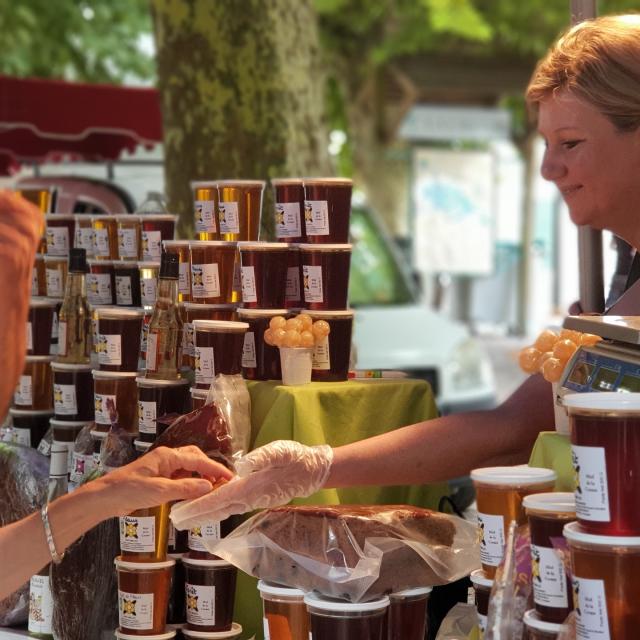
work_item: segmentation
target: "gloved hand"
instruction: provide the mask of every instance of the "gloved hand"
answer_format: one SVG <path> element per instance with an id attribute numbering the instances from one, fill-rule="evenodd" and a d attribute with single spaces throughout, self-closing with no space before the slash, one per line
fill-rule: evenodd
<path id="1" fill-rule="evenodd" d="M 293 441 L 280 440 L 256 449 L 236 462 L 238 476 L 221 487 L 202 497 L 174 505 L 169 516 L 177 529 L 187 529 L 204 521 L 221 521 L 232 515 L 245 513 L 256 509 L 273 507 L 285 504 L 295 497 L 306 497 L 318 491 L 326 482 L 333 459 L 333 449 L 328 445 L 309 447 Z"/>

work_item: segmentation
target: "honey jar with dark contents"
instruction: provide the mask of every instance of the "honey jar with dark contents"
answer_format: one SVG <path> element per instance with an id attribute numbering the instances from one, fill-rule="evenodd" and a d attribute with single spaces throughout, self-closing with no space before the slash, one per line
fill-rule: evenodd
<path id="1" fill-rule="evenodd" d="M 189 245 L 190 249 L 191 281 L 191 293 L 192 301 L 213 304 L 229 304 L 233 302 L 233 291 L 234 269 L 237 247 L 235 242 L 215 241 L 191 241 Z"/>
<path id="2" fill-rule="evenodd" d="M 61 256 L 68 257 L 71 248 L 74 246 L 75 234 L 75 220 L 74 215 L 62 214 L 57 213 L 55 214 L 47 214 L 45 217 L 46 230 L 45 235 L 47 247 L 47 255 L 54 256 Z"/>
<path id="3" fill-rule="evenodd" d="M 271 318 L 278 316 L 287 317 L 289 313 L 287 309 L 238 309 L 238 315 L 240 320 L 248 324 L 248 328 L 244 336 L 244 340 L 242 360 L 242 374 L 245 379 L 254 380 L 278 380 L 282 377 L 280 361 L 280 353 L 278 348 L 267 344 L 264 340 L 264 333 L 268 329 Z"/>
<path id="4" fill-rule="evenodd" d="M 92 366 L 88 364 L 70 364 L 53 362 L 51 366 L 53 374 L 53 390 L 55 418 L 65 420 L 90 421 L 94 419 L 94 388 L 92 372 Z"/>
<path id="5" fill-rule="evenodd" d="M 31 293 L 32 297 L 41 296 L 46 296 L 46 279 L 44 255 L 38 253 L 35 257 L 32 273 L 32 282 Z"/>
<path id="6" fill-rule="evenodd" d="M 24 368 L 14 392 L 14 403 L 17 408 L 32 410 L 45 410 L 50 411 L 53 407 L 52 378 L 51 365 L 53 358 L 49 356 L 26 356 Z"/>
<path id="7" fill-rule="evenodd" d="M 27 355 L 50 356 L 53 323 L 54 315 L 56 311 L 57 301 L 45 298 L 31 298 L 29 305 L 29 313 L 26 327 Z"/>
<path id="8" fill-rule="evenodd" d="M 141 251 L 141 228 L 140 217 L 135 215 L 120 215 L 117 220 L 118 256 L 120 260 L 136 260 L 140 259 Z"/>
<path id="9" fill-rule="evenodd" d="M 191 369 L 195 369 L 195 338 L 193 328 L 193 320 L 211 320 L 236 321 L 236 307 L 232 304 L 213 304 L 193 303 L 185 302 L 183 305 L 184 312 L 183 333 L 183 365 Z"/>
<path id="10" fill-rule="evenodd" d="M 251 242 L 239 242 L 238 246 L 241 262 L 242 307 L 247 308 L 255 308 L 270 309 L 283 307 L 285 303 L 287 272 L 289 260 L 289 249 L 287 243 Z"/>
<path id="11" fill-rule="evenodd" d="M 97 260 L 93 259 L 87 261 L 89 268 L 89 272 L 86 276 L 86 282 L 87 299 L 90 305 L 116 305 L 116 288 L 114 262 L 110 260 Z"/>
<path id="12" fill-rule="evenodd" d="M 190 184 L 193 194 L 194 204 L 194 224 L 197 240 L 220 240 L 218 221 L 218 197 L 217 182 L 213 181 L 192 181 Z"/>
<path id="13" fill-rule="evenodd" d="M 145 214 L 140 216 L 141 224 L 141 259 L 144 261 L 156 261 L 160 262 L 162 251 L 162 242 L 166 240 L 173 240 L 175 232 L 175 228 L 177 216 L 169 214 Z"/>
<path id="14" fill-rule="evenodd" d="M 282 179 L 272 179 L 271 183 L 274 188 L 274 213 L 276 237 L 281 241 L 295 243 L 306 242 L 306 235 L 304 219 L 304 210 L 305 198 L 303 180 L 299 178 L 284 178 Z"/>
<path id="15" fill-rule="evenodd" d="M 144 311 L 141 309 L 109 307 L 101 307 L 97 309 L 98 321 L 98 337 L 97 350 L 100 369 L 106 371 L 124 371 L 133 372 L 137 371 L 140 350 L 142 326 Z"/>
<path id="16" fill-rule="evenodd" d="M 188 412 L 189 408 L 189 383 L 188 379 L 168 380 L 158 380 L 139 376 L 136 380 L 138 391 L 138 424 L 139 440 L 152 442 L 162 434 L 162 429 L 159 429 L 157 419 L 173 414 L 177 417 Z"/>
<path id="17" fill-rule="evenodd" d="M 120 427 L 132 434 L 137 433 L 137 426 L 138 422 L 137 413 L 138 408 L 136 378 L 138 372 L 116 372 L 93 370 L 92 374 L 94 379 L 94 409 L 96 429 L 100 431 L 108 431 L 111 426 L 111 416 L 109 407 L 113 404 L 117 413 L 118 423 Z"/>
<path id="18" fill-rule="evenodd" d="M 525 634 L 526 640 L 555 640 L 560 632 L 562 624 L 558 623 L 553 623 L 542 620 L 536 610 L 529 610 L 524 613 L 523 619 L 525 630 Z"/>
<path id="19" fill-rule="evenodd" d="M 493 580 L 487 577 L 483 571 L 480 569 L 472 572 L 470 578 L 474 591 L 474 600 L 476 605 L 480 640 L 483 640 L 487 625 L 487 621 L 490 595 L 493 585 Z"/>
<path id="20" fill-rule="evenodd" d="M 307 310 L 303 312 L 311 316 L 314 322 L 320 320 L 326 321 L 330 327 L 330 332 L 322 341 L 315 345 L 312 366 L 312 381 L 334 382 L 347 380 L 350 360 L 354 312 L 350 310 L 340 311 L 318 311 Z"/>
<path id="21" fill-rule="evenodd" d="M 74 247 L 85 249 L 87 258 L 92 258 L 94 254 L 94 237 L 92 223 L 92 217 L 87 214 L 77 214 L 74 216 L 75 220 L 75 234 Z"/>
<path id="22" fill-rule="evenodd" d="M 102 260 L 118 260 L 118 239 L 117 226 L 118 216 L 114 215 L 97 215 L 92 217 L 93 240 L 94 244 L 93 253 L 95 259 Z"/>
<path id="23" fill-rule="evenodd" d="M 305 228 L 308 243 L 347 243 L 349 239 L 349 226 L 351 207 L 352 180 L 343 178 L 304 178 L 305 208 L 304 212 Z"/>
<path id="24" fill-rule="evenodd" d="M 15 435 L 14 442 L 37 449 L 40 442 L 50 426 L 49 421 L 53 416 L 53 412 L 49 410 L 38 410 L 38 411 L 10 408 L 9 413 Z"/>
<path id="25" fill-rule="evenodd" d="M 299 245 L 302 276 L 303 299 L 306 307 L 312 310 L 343 310 L 347 308 L 349 278 L 352 245 L 348 244 L 314 245 L 310 244 Z"/>
<path id="26" fill-rule="evenodd" d="M 64 257 L 44 255 L 45 270 L 46 295 L 50 298 L 62 298 L 64 295 L 68 270 L 68 258 Z"/>
<path id="27" fill-rule="evenodd" d="M 310 633 L 309 615 L 304 602 L 304 591 L 273 584 L 260 580 L 257 585 L 263 602 L 263 615 L 264 627 L 269 630 L 268 637 L 284 640 L 308 640 Z"/>
<path id="28" fill-rule="evenodd" d="M 432 587 L 419 587 L 389 594 L 390 604 L 387 611 L 386 632 L 383 636 L 386 640 L 425 640 L 427 628 L 427 607 Z"/>
<path id="29" fill-rule="evenodd" d="M 185 240 L 164 240 L 163 245 L 164 251 L 178 255 L 179 267 L 178 294 L 178 302 L 187 302 L 191 301 L 190 255 L 189 241 Z"/>
<path id="30" fill-rule="evenodd" d="M 121 261 L 119 262 L 114 262 L 116 303 L 118 306 L 131 307 L 140 307 L 142 303 L 142 299 L 140 283 L 140 275 L 137 262 L 130 261 L 128 262 Z"/>

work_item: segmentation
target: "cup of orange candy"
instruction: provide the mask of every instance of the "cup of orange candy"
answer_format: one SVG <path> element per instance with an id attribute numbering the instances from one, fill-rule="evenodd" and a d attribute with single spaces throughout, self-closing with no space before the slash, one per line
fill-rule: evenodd
<path id="1" fill-rule="evenodd" d="M 569 424 L 567 412 L 562 403 L 562 399 L 559 393 L 560 382 L 567 364 L 579 347 L 586 346 L 592 346 L 601 340 L 600 336 L 567 329 L 563 329 L 558 333 L 547 328 L 537 338 L 534 344 L 521 350 L 519 354 L 519 365 L 525 373 L 534 374 L 541 373 L 545 379 L 552 384 L 552 388 L 554 403 L 555 427 L 557 432 L 569 436 Z"/>
<path id="2" fill-rule="evenodd" d="M 283 384 L 289 386 L 306 384 L 311 382 L 312 365 L 314 349 L 330 332 L 330 326 L 326 321 L 322 320 L 313 321 L 308 314 L 302 313 L 288 319 L 282 316 L 275 316 L 270 320 L 269 327 L 264 333 L 264 339 L 267 345 L 279 347 Z"/>

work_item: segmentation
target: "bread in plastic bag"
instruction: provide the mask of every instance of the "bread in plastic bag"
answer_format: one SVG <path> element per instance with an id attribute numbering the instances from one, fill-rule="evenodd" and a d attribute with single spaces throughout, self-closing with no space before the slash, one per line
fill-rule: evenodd
<path id="1" fill-rule="evenodd" d="M 443 584 L 459 579 L 479 567 L 479 546 L 476 526 L 459 518 L 411 506 L 336 505 L 332 506 L 286 506 L 267 510 L 250 518 L 226 538 L 207 544 L 208 550 L 238 567 L 245 572 L 264 580 L 355 602 L 410 588 Z"/>

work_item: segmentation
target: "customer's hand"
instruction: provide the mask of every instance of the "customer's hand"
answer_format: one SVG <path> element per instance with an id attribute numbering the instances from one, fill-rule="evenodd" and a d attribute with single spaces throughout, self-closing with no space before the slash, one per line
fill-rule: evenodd
<path id="1" fill-rule="evenodd" d="M 102 483 L 105 497 L 110 515 L 126 515 L 137 509 L 154 506 L 174 501 L 197 498 L 211 492 L 214 483 L 221 478 L 228 480 L 234 475 L 222 465 L 211 460 L 197 446 L 186 446 L 173 449 L 165 447 L 160 447 L 149 452 L 130 464 L 115 470 L 90 484 Z M 191 477 L 195 472 L 200 478 Z"/>
<path id="2" fill-rule="evenodd" d="M 207 495 L 195 500 L 175 505 L 171 512 L 171 518 L 177 529 L 188 528 L 202 520 L 221 521 L 234 514 L 241 514 L 255 509 L 273 507 L 288 503 L 293 497 L 306 497 L 321 489 L 327 479 L 333 458 L 333 449 L 327 445 L 309 447 L 293 441 L 275 441 L 248 454 L 236 463 L 238 477 Z"/>

